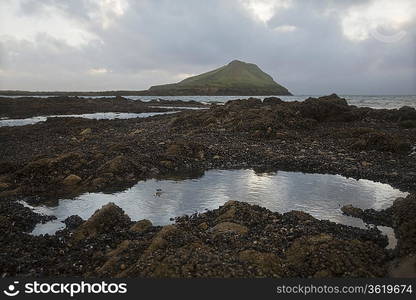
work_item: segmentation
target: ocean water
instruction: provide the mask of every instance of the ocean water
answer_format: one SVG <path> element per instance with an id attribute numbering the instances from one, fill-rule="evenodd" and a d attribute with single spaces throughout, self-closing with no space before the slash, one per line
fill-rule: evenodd
<path id="1" fill-rule="evenodd" d="M 382 96 L 373 95 L 375 96 L 361 95 L 339 95 L 347 100 L 348 104 L 360 107 L 368 107 L 378 109 L 393 109 L 408 106 L 416 108 L 416 95 L 403 96 L 405 95 L 392 96 L 380 95 Z M 178 100 L 182 100 L 186 101 L 193 100 L 206 103 L 215 102 L 224 103 L 230 100 L 241 99 L 245 99 L 249 96 L 180 96 L 182 97 L 174 96 L 136 96 L 132 97 L 127 97 L 135 100 L 140 99 L 143 101 L 149 101 L 153 99 Z M 296 101 L 303 101 L 310 97 L 319 97 L 325 95 L 296 95 L 294 96 L 275 96 L 285 101 L 289 102 Z M 271 96 L 255 96 L 255 98 L 263 99 L 267 97 L 273 97 Z"/>
<path id="2" fill-rule="evenodd" d="M 109 112 L 101 113 L 83 114 L 61 115 L 38 116 L 29 118 L 19 119 L 12 119 L 4 118 L 0 119 L 0 127 L 22 126 L 35 124 L 41 122 L 45 122 L 48 118 L 61 117 L 59 118 L 69 117 L 82 118 L 99 120 L 108 119 L 106 120 L 119 119 L 144 118 L 159 115 L 177 113 L 174 111 L 167 112 L 160 112 L 138 113 L 121 113 Z"/>
<path id="3" fill-rule="evenodd" d="M 338 95 L 341 97 L 345 98 L 350 105 L 354 105 L 360 107 L 368 107 L 378 109 L 393 109 L 408 106 L 416 108 L 416 95 Z M 134 100 L 150 101 L 154 99 L 175 100 L 182 100 L 186 101 L 193 100 L 200 102 L 207 103 L 217 102 L 224 103 L 230 100 L 241 99 L 245 99 L 251 96 L 127 96 L 125 97 Z M 302 101 L 310 97 L 319 97 L 325 95 L 296 95 L 294 96 L 276 96 L 285 101 Z M 270 96 L 256 96 L 254 97 L 263 99 Z M 103 96 L 93 96 L 89 98 L 100 98 Z M 19 96 L 12 96 L 15 98 Z"/>
<path id="4" fill-rule="evenodd" d="M 35 235 L 48 233 L 52 234 L 57 230 L 64 228 L 63 219 L 75 214 L 87 220 L 95 211 L 111 201 L 121 207 L 134 220 L 149 219 L 156 225 L 163 225 L 171 223 L 170 218 L 217 208 L 229 200 L 237 200 L 259 205 L 281 213 L 293 210 L 302 210 L 319 219 L 324 219 L 347 225 L 365 228 L 365 224 L 361 220 L 343 215 L 339 208 L 348 204 L 363 208 L 383 209 L 389 207 L 397 197 L 403 197 L 408 194 L 396 189 L 389 185 L 362 179 L 356 180 L 338 175 L 318 174 L 307 174 L 296 172 L 289 172 L 257 173 L 250 169 L 240 170 L 209 170 L 200 178 L 180 180 L 172 179 L 140 181 L 134 186 L 124 191 L 111 194 L 99 193 L 86 193 L 74 199 L 60 199 L 57 206 L 40 206 L 32 208 L 39 213 L 56 216 L 57 220 L 37 225 L 33 232 Z M 393 238 L 391 229 L 382 227 L 381 230 Z"/>

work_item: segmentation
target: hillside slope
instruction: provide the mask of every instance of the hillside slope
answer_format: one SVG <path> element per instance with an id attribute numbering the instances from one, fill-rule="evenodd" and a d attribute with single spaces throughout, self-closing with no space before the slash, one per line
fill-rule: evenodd
<path id="1" fill-rule="evenodd" d="M 291 95 L 291 93 L 284 87 L 275 82 L 272 77 L 261 70 L 257 65 L 235 60 L 220 68 L 199 75 L 187 78 L 178 83 L 153 86 L 148 90 L 149 93 L 157 95 Z"/>

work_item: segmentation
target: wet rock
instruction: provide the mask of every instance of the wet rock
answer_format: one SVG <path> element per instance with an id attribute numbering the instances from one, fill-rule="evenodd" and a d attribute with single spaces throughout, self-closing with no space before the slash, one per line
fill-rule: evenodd
<path id="1" fill-rule="evenodd" d="M 91 183 L 92 183 L 93 186 L 99 187 L 105 185 L 108 181 L 107 179 L 100 177 L 98 178 L 93 179 Z"/>
<path id="2" fill-rule="evenodd" d="M 367 209 L 363 210 L 359 208 L 354 207 L 351 205 L 346 205 L 341 208 L 341 211 L 346 215 L 362 219 L 365 223 L 369 224 L 393 227 L 392 212 L 391 208 L 383 210 L 377 211 L 373 209 Z"/>
<path id="3" fill-rule="evenodd" d="M 116 249 L 113 250 L 106 254 L 107 259 L 103 265 L 96 270 L 97 275 L 102 276 L 113 276 L 126 268 L 126 266 L 121 262 L 125 253 L 134 242 L 130 240 L 124 240 L 118 245 Z"/>
<path id="4" fill-rule="evenodd" d="M 78 176 L 74 174 L 72 174 L 68 176 L 63 180 L 63 184 L 65 185 L 70 186 L 76 185 L 82 181 L 82 179 Z"/>
<path id="5" fill-rule="evenodd" d="M 207 222 L 203 222 L 199 224 L 198 227 L 199 229 L 204 231 L 208 229 L 209 227 L 208 223 Z"/>
<path id="6" fill-rule="evenodd" d="M 363 215 L 363 210 L 359 208 L 354 207 L 350 204 L 351 205 L 346 205 L 341 208 L 341 211 L 345 214 L 349 216 L 355 217 L 357 218 L 361 218 Z"/>
<path id="7" fill-rule="evenodd" d="M 170 236 L 176 233 L 178 229 L 175 225 L 166 225 L 155 235 L 146 251 L 147 254 L 151 253 L 157 250 L 164 248 L 168 245 L 168 241 L 166 239 Z"/>
<path id="8" fill-rule="evenodd" d="M 1 182 L 0 183 L 0 191 L 7 190 L 11 185 L 7 183 Z"/>
<path id="9" fill-rule="evenodd" d="M 212 228 L 212 232 L 216 235 L 230 233 L 242 235 L 247 234 L 249 230 L 247 227 L 236 223 L 230 222 L 223 222 L 218 224 Z"/>
<path id="10" fill-rule="evenodd" d="M 148 228 L 152 226 L 152 222 L 146 219 L 145 219 L 138 221 L 131 226 L 129 230 L 133 232 L 139 233 L 143 232 L 148 229 Z"/>
<path id="11" fill-rule="evenodd" d="M 391 263 L 389 269 L 389 277 L 396 278 L 413 278 L 413 280 L 416 276 L 416 255 L 407 255 Z"/>
<path id="12" fill-rule="evenodd" d="M 276 105 L 284 103 L 284 101 L 277 97 L 266 97 L 265 99 L 264 97 L 263 104 L 268 105 Z"/>
<path id="13" fill-rule="evenodd" d="M 63 221 L 66 226 L 67 229 L 72 230 L 78 228 L 84 221 L 80 216 L 76 215 L 71 215 L 73 216 L 68 217 Z"/>
<path id="14" fill-rule="evenodd" d="M 286 263 L 289 270 L 289 274 L 299 274 L 303 277 L 317 276 L 318 277 L 326 276 L 331 277 L 377 277 L 384 276 L 387 271 L 385 265 L 387 258 L 385 250 L 370 242 L 363 242 L 356 240 L 345 241 L 336 239 L 329 235 L 322 234 L 317 236 L 307 237 L 298 239 L 291 245 L 286 253 L 287 259 Z"/>
<path id="15" fill-rule="evenodd" d="M 92 132 L 91 128 L 87 128 L 83 130 L 80 132 L 80 135 L 84 136 L 87 135 L 91 134 Z"/>
<path id="16" fill-rule="evenodd" d="M 229 220 L 233 220 L 235 218 L 236 212 L 237 210 L 235 206 L 231 206 L 227 211 L 222 214 L 217 218 L 217 222 L 221 222 Z M 229 205 L 230 207 L 230 204 Z"/>
<path id="17" fill-rule="evenodd" d="M 416 128 L 416 121 L 412 120 L 404 120 L 399 123 L 400 127 L 407 129 Z"/>
<path id="18" fill-rule="evenodd" d="M 398 117 L 402 120 L 409 120 L 416 121 L 416 110 L 414 107 L 404 106 L 398 110 L 398 112 L 400 117 Z"/>
<path id="19" fill-rule="evenodd" d="M 74 240 L 81 240 L 83 239 L 97 236 L 99 234 L 119 231 L 124 230 L 130 226 L 131 222 L 130 218 L 126 215 L 122 209 L 113 203 L 109 203 L 98 210 L 86 221 L 80 226 L 76 230 L 73 235 Z"/>
<path id="20" fill-rule="evenodd" d="M 127 174 L 128 174 L 135 171 L 136 167 L 134 163 L 135 162 L 130 161 L 127 157 L 123 155 L 120 155 L 108 161 L 101 167 L 97 170 L 103 174 L 101 175 L 105 175 L 105 173 L 109 173 L 118 175 Z"/>
<path id="21" fill-rule="evenodd" d="M 240 252 L 238 256 L 241 261 L 249 263 L 257 266 L 261 268 L 262 272 L 265 274 L 271 274 L 275 277 L 282 274 L 282 260 L 278 258 L 275 254 L 271 253 L 265 253 L 254 250 L 245 250 Z"/>
<path id="22" fill-rule="evenodd" d="M 393 225 L 398 239 L 398 243 L 397 247 L 401 256 L 412 254 L 412 255 L 416 255 L 416 194 L 412 194 L 404 198 L 399 198 L 395 200 L 392 207 L 393 215 Z"/>
<path id="23" fill-rule="evenodd" d="M 327 121 L 350 121 L 354 119 L 354 117 L 351 112 L 351 107 L 347 105 L 347 101 L 343 98 L 338 97 L 335 93 L 331 95 L 318 98 L 309 98 L 300 104 L 299 108 L 301 115 L 305 118 L 309 118 L 314 119 L 320 122 Z"/>
<path id="24" fill-rule="evenodd" d="M 403 140 L 396 136 L 390 135 L 389 134 L 377 131 L 374 131 L 367 134 L 361 135 L 361 137 L 352 144 L 351 148 L 358 151 L 369 150 L 387 151 L 392 152 L 401 153 L 410 151 L 410 145 L 407 141 Z"/>
<path id="25" fill-rule="evenodd" d="M 129 136 L 133 136 L 138 135 L 144 132 L 146 130 L 142 129 L 136 129 L 132 131 L 129 133 Z"/>
<path id="26" fill-rule="evenodd" d="M 173 162 L 169 160 L 162 160 L 161 162 L 160 160 L 160 165 L 165 168 L 169 169 L 173 169 L 175 167 L 174 162 Z"/>
<path id="27" fill-rule="evenodd" d="M 192 142 L 178 141 L 174 143 L 169 145 L 166 150 L 165 155 L 169 157 L 185 157 L 203 159 L 205 154 L 204 155 L 204 151 L 203 146 L 198 143 Z"/>

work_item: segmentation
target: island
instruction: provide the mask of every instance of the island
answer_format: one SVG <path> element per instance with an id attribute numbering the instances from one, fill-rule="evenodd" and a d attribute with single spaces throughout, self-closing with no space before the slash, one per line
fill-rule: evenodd
<path id="1" fill-rule="evenodd" d="M 257 65 L 237 60 L 233 60 L 229 64 L 205 73 L 187 78 L 177 83 L 152 86 L 147 90 L 137 91 L 131 90 L 95 91 L 89 91 L 85 92 L 79 91 L 72 91 L 68 92 L 60 91 L 32 91 L 4 90 L 0 91 L 0 95 L 9 96 L 148 96 L 214 96 L 261 96 L 292 95 L 288 89 L 274 81 L 272 77 L 260 69 Z"/>

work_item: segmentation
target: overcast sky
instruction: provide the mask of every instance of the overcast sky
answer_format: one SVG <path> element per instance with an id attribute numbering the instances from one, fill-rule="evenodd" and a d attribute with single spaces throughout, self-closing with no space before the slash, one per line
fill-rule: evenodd
<path id="1" fill-rule="evenodd" d="M 115 90 L 124 89 L 135 90 L 146 89 L 151 85 L 176 82 L 186 77 L 213 69 L 236 59 L 254 63 L 295 94 L 326 94 L 334 92 L 341 94 L 416 94 L 416 1 L 412 0 L 321 0 L 96 0 L 0 0 L 0 89 L 49 90 Z"/>

